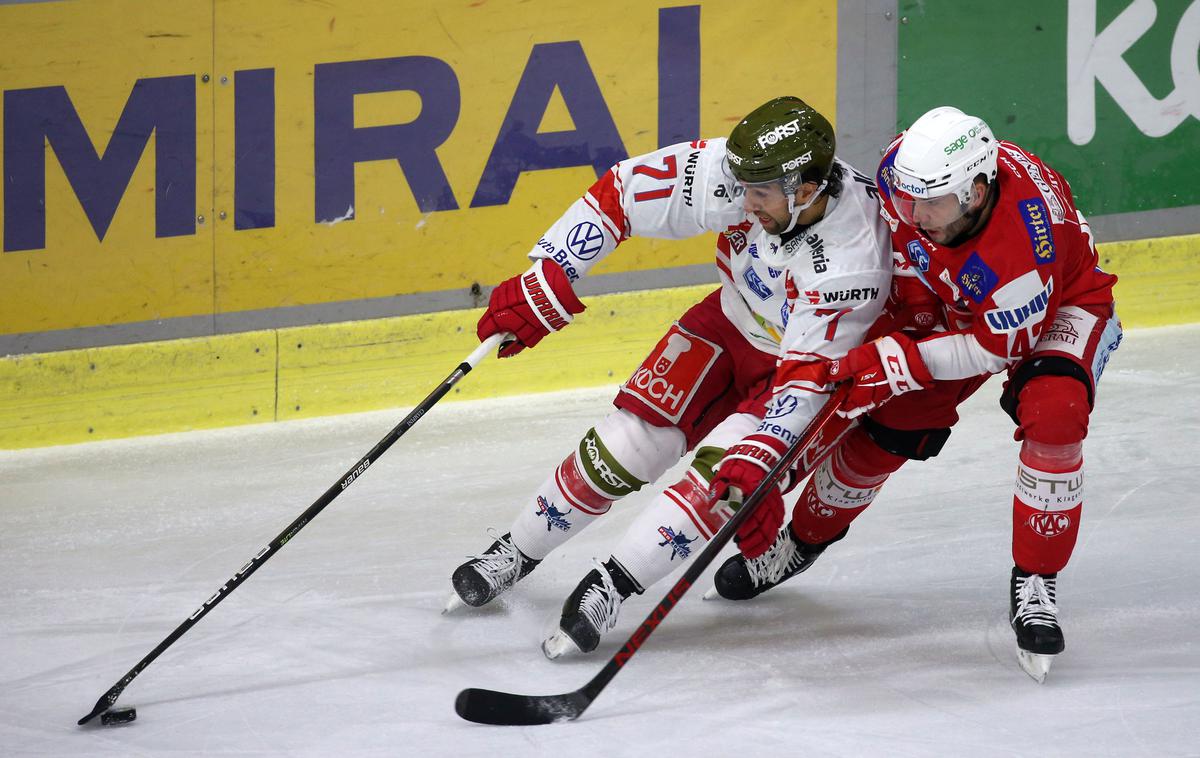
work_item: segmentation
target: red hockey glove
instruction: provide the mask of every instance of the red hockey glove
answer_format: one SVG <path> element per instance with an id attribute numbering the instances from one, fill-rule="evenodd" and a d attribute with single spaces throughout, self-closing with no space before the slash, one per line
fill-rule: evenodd
<path id="1" fill-rule="evenodd" d="M 763 481 L 768 470 L 780 458 L 778 453 L 755 443 L 744 441 L 729 449 L 718 465 L 715 476 L 710 486 L 710 493 L 715 509 L 729 505 L 736 510 L 749 495 L 756 490 Z M 775 541 L 784 519 L 784 504 L 780 487 L 772 486 L 766 493 L 763 499 L 739 528 L 735 539 L 741 552 L 748 558 L 755 558 L 765 553 Z"/>
<path id="2" fill-rule="evenodd" d="M 477 335 L 481 341 L 498 332 L 511 332 L 517 339 L 503 345 L 497 354 L 502 358 L 514 356 L 527 347 L 531 348 L 552 331 L 559 331 L 572 321 L 574 315 L 584 311 L 585 307 L 576 296 L 566 275 L 557 263 L 548 259 L 539 259 L 524 273 L 504 281 L 493 290 L 487 309 L 477 324 Z"/>
<path id="3" fill-rule="evenodd" d="M 836 382 L 851 382 L 851 387 L 838 411 L 839 416 L 854 418 L 905 392 L 923 389 L 934 381 L 920 354 L 915 342 L 899 332 L 852 349 L 845 357 L 830 363 L 829 379 Z"/>

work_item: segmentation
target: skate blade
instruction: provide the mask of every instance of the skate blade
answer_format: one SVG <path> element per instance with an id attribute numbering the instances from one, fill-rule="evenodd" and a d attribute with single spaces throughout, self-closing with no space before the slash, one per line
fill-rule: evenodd
<path id="1" fill-rule="evenodd" d="M 565 654 L 575 652 L 580 652 L 578 647 L 575 644 L 566 634 L 559 630 L 542 642 L 542 650 L 545 656 L 550 660 L 554 660 Z"/>
<path id="2" fill-rule="evenodd" d="M 711 600 L 722 599 L 718 591 L 715 586 L 705 592 L 702 597 L 703 600 Z"/>
<path id="3" fill-rule="evenodd" d="M 1017 652 L 1018 662 L 1022 669 L 1032 678 L 1040 684 L 1044 682 L 1055 656 L 1049 655 L 1032 653 L 1018 648 Z"/>
<path id="4" fill-rule="evenodd" d="M 442 615 L 445 615 L 453 613 L 461 608 L 466 607 L 466 604 L 456 592 L 452 591 L 443 608 Z"/>

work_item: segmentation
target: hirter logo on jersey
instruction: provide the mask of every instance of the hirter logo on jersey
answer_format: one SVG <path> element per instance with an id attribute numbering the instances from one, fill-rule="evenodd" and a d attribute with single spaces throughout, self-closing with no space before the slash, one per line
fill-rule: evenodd
<path id="1" fill-rule="evenodd" d="M 1018 205 L 1028 233 L 1034 254 L 1036 264 L 1041 265 L 1053 262 L 1055 258 L 1055 248 L 1047 210 L 1044 203 L 1041 199 L 1036 198 L 1019 201 Z"/>
<path id="2" fill-rule="evenodd" d="M 929 254 L 919 240 L 912 240 L 907 245 L 908 258 L 915 267 L 923 273 L 928 272 L 929 268 L 930 258 Z"/>
<path id="3" fill-rule="evenodd" d="M 982 303 L 999 281 L 998 277 L 984 262 L 977 252 L 973 252 L 961 268 L 956 279 L 957 284 L 965 294 L 978 304 Z"/>

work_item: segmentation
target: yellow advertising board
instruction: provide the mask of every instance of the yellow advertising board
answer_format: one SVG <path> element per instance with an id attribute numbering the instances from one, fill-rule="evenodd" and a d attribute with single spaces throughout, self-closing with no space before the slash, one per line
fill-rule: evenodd
<path id="1" fill-rule="evenodd" d="M 480 2 L 225 0 L 196 3 L 138 0 L 0 5 L 0 79 L 4 153 L 3 252 L 0 257 L 0 334 L 16 334 L 452 291 L 493 284 L 519 270 L 539 234 L 613 162 L 678 141 L 726 134 L 745 112 L 776 94 L 797 94 L 834 118 L 836 71 L 836 6 L 832 3 L 615 1 L 603 4 L 550 0 Z M 668 268 L 711 261 L 711 238 L 683 244 L 634 240 L 598 268 L 598 274 Z"/>
<path id="2" fill-rule="evenodd" d="M 207 70 L 212 56 L 212 8 L 199 4 L 170 4 L 170 17 L 134 11 L 144 3 L 103 1 L 91 3 L 47 3 L 0 6 L 0 105 L 3 250 L 0 254 L 0 333 L 9 334 L 187 316 L 211 312 L 213 289 L 213 241 L 210 226 L 194 221 L 212 193 L 213 99 L 193 95 L 199 72 Z"/>

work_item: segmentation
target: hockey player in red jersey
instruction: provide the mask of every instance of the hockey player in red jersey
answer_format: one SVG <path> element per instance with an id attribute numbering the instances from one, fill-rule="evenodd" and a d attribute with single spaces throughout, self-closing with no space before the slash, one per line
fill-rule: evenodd
<path id="1" fill-rule="evenodd" d="M 502 348 L 501 357 L 516 354 L 567 325 L 584 308 L 572 284 L 631 235 L 678 239 L 716 232 L 716 263 L 721 286 L 682 315 L 618 392 L 611 411 L 519 506 L 511 528 L 453 572 L 451 604 L 483 605 L 509 589 L 558 546 L 606 513 L 615 501 L 658 479 L 690 449 L 696 453 L 684 477 L 658 494 L 632 523 L 605 561 L 597 563 L 565 601 L 557 631 L 542 644 L 549 658 L 574 649 L 590 652 L 615 624 L 622 601 L 663 578 L 702 547 L 729 517 L 729 507 L 710 508 L 709 484 L 719 463 L 722 492 L 731 501 L 755 488 L 767 469 L 761 462 L 792 442 L 828 397 L 823 364 L 862 343 L 888 297 L 892 268 L 889 232 L 879 213 L 875 183 L 835 157 L 834 133 L 826 118 L 797 98 L 784 96 L 758 107 L 736 126 L 730 136 L 674 145 L 618 163 L 577 200 L 530 251 L 531 269 L 498 285 L 477 330 L 481 339 L 500 331 L 514 332 L 517 340 Z M 782 492 L 771 491 L 776 508 L 759 510 L 779 517 L 744 529 L 744 548 L 754 554 L 768 549 L 783 519 Z M 784 381 L 773 384 L 778 359 Z M 721 462 L 728 448 L 734 460 Z"/>
<path id="2" fill-rule="evenodd" d="M 790 532 L 806 543 L 819 543 L 839 535 L 871 503 L 889 475 L 909 459 L 924 460 L 937 454 L 958 418 L 956 408 L 993 373 L 1008 372 L 1000 404 L 1018 426 L 1014 437 L 1021 442 L 1012 506 L 1013 522 L 1010 616 L 1022 668 L 1042 682 L 1054 655 L 1065 649 L 1056 602 L 1056 574 L 1066 566 L 1077 537 L 1083 501 L 1083 446 L 1099 376 L 1122 337 L 1111 292 L 1116 277 L 1099 270 L 1090 227 L 1075 206 L 1068 182 L 1038 158 L 1014 144 L 996 140 L 987 124 L 952 107 L 939 107 L 925 114 L 891 143 L 877 173 L 884 217 L 891 227 L 894 249 L 904 257 L 896 282 L 915 277 L 944 304 L 945 327 L 920 338 L 898 332 L 858 347 L 830 365 L 830 379 L 852 384 L 841 412 L 861 422 L 810 478 L 793 512 Z M 717 593 L 735 599 L 750 597 L 779 582 L 756 585 L 732 570 L 717 574 Z"/>

